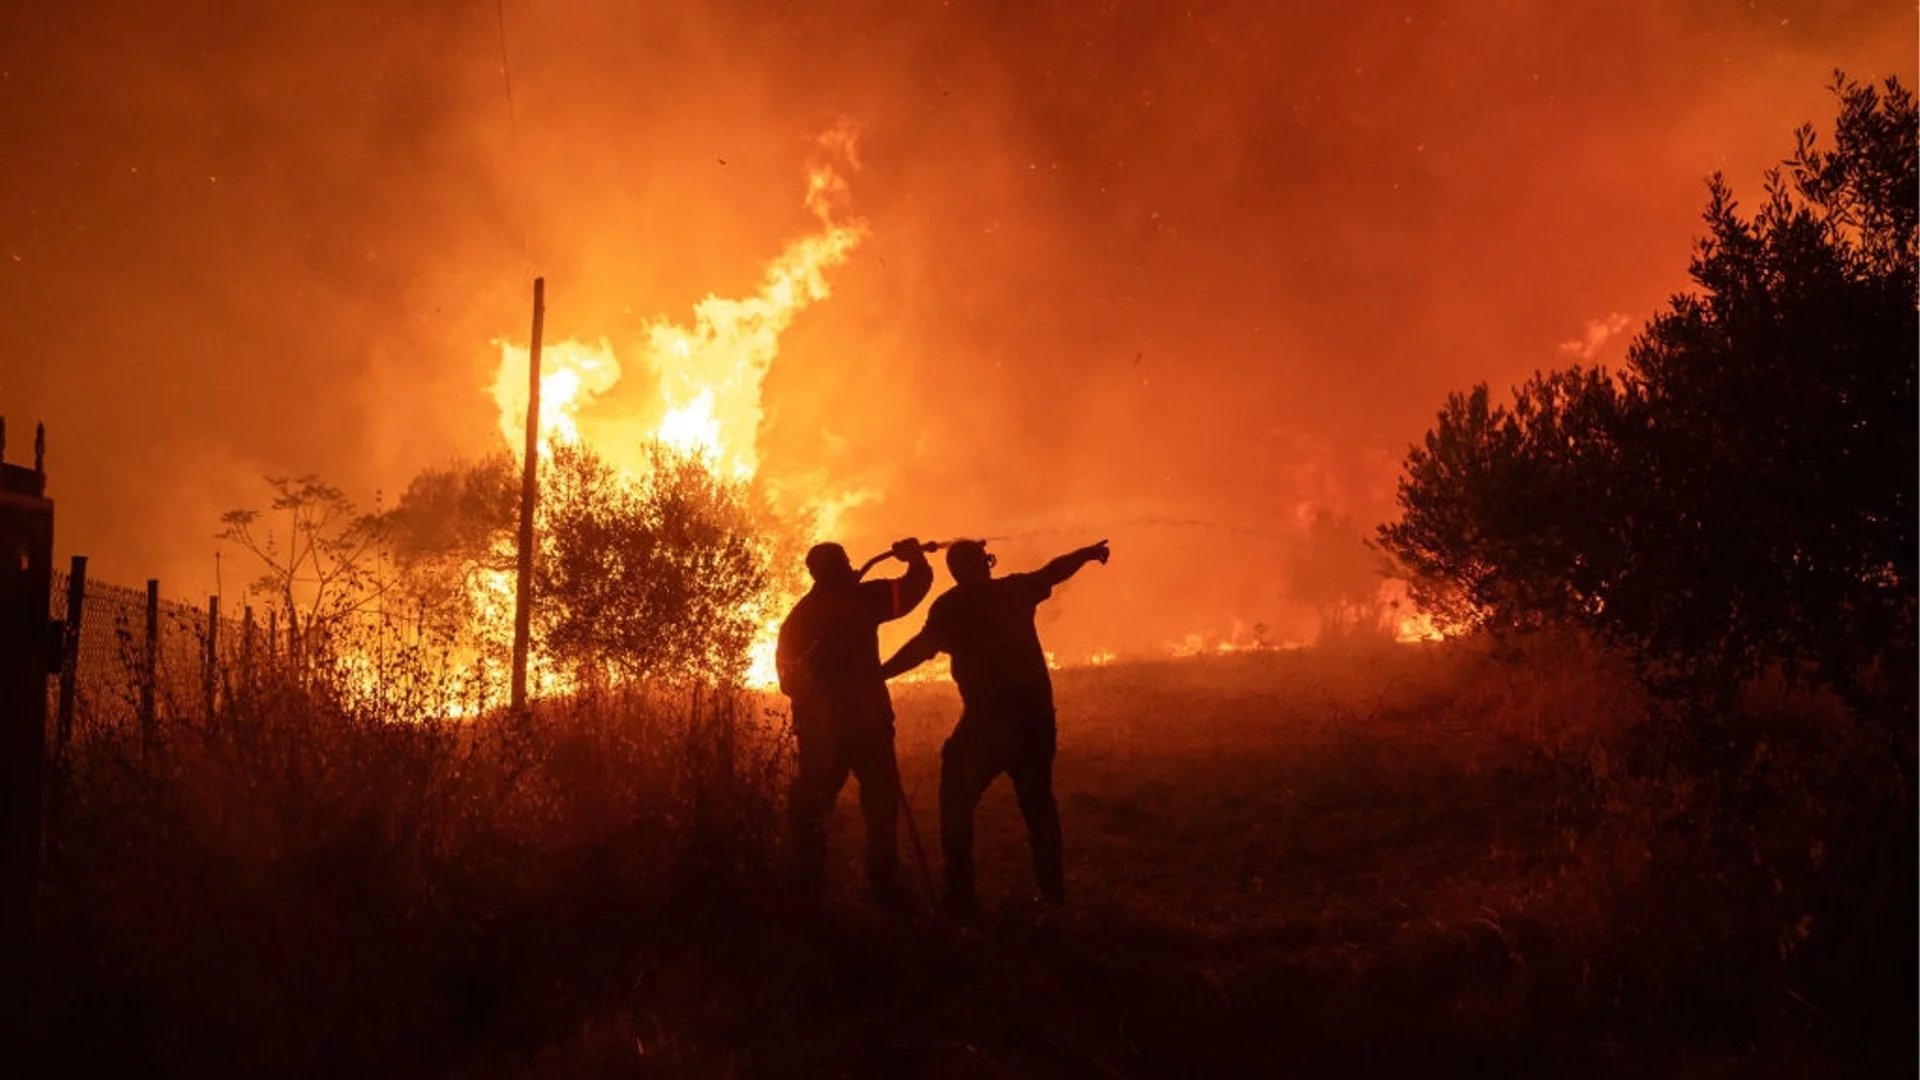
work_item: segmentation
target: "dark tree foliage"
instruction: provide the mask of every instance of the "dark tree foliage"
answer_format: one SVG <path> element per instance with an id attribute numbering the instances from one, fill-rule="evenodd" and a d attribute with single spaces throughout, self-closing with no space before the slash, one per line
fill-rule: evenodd
<path id="1" fill-rule="evenodd" d="M 1601 371 L 1577 368 L 1535 377 L 1517 391 L 1511 408 L 1493 405 L 1484 383 L 1465 394 L 1451 395 L 1424 447 L 1411 451 L 1399 489 L 1403 520 L 1380 529 L 1382 545 L 1414 571 L 1411 591 L 1416 601 L 1454 626 L 1489 623 L 1500 629 L 1533 629 L 1556 621 L 1597 619 L 1624 573 L 1624 538 L 1614 518 L 1594 509 L 1616 501 L 1622 485 L 1621 430 L 1638 394 Z"/>
<path id="2" fill-rule="evenodd" d="M 396 559 L 405 564 L 451 558 L 470 558 L 473 552 L 486 549 L 499 532 L 513 528 L 519 507 L 519 466 L 508 454 L 498 453 L 474 462 L 424 470 L 411 481 L 395 508 L 387 513 Z"/>
<path id="3" fill-rule="evenodd" d="M 507 541 L 513 536 L 519 504 L 519 467 L 508 454 L 500 453 L 475 461 L 424 470 L 411 481 L 394 508 L 386 512 L 386 530 L 407 597 L 415 607 L 415 625 L 443 643 L 462 639 L 475 623 L 472 582 L 476 572 L 510 572 L 514 566 L 513 549 Z"/>
<path id="4" fill-rule="evenodd" d="M 1715 175 L 1691 272 L 1698 290 L 1677 296 L 1643 328 L 1620 375 L 1580 367 L 1536 377 L 1517 390 L 1510 408 L 1492 405 L 1485 384 L 1450 398 L 1423 444 L 1410 452 L 1399 488 L 1400 519 L 1380 529 L 1381 543 L 1415 573 L 1415 596 L 1461 622 L 1520 628 L 1558 622 L 1586 626 L 1627 647 L 1656 685 L 1696 693 L 1730 687 L 1770 664 L 1819 680 L 1899 726 L 1910 726 L 1915 688 L 1916 436 L 1916 206 L 1920 206 L 1914 97 L 1895 80 L 1865 87 L 1839 77 L 1834 87 L 1840 108 L 1831 149 L 1803 126 L 1793 156 L 1766 176 L 1765 197 L 1750 218 L 1740 214 L 1727 183 Z"/>

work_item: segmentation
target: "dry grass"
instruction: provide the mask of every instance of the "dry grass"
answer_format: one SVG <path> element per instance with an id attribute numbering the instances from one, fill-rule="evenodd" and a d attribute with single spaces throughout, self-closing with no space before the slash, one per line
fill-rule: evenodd
<path id="1" fill-rule="evenodd" d="M 1673 769 L 1672 733 L 1622 673 L 1577 644 L 1549 642 L 1502 661 L 1473 648 L 1362 648 L 1228 656 L 1063 672 L 1058 681 L 1061 745 L 1056 784 L 1067 838 L 1070 908 L 1043 914 L 1034 906 L 1023 830 L 1004 781 L 981 804 L 977 844 L 985 917 L 975 926 L 880 917 L 859 898 L 858 820 L 849 791 L 835 821 L 834 895 L 822 910 L 799 908 L 781 890 L 779 827 L 786 759 L 780 718 L 765 701 L 602 699 L 549 707 L 531 723 L 418 728 L 349 721 L 289 698 L 264 701 L 173 737 L 164 763 L 145 769 L 113 738 L 94 737 L 74 761 L 50 869 L 39 969 L 39 1064 L 48 1074 L 472 1076 L 1097 1076 L 1455 1074 L 1835 1075 L 1910 1066 L 1913 1021 L 1912 848 L 1874 816 L 1892 806 L 1911 829 L 1885 749 L 1825 702 L 1770 686 L 1747 705 L 1721 774 Z M 935 848 L 937 749 L 959 708 L 950 687 L 930 683 L 897 692 L 902 770 L 928 850 Z"/>

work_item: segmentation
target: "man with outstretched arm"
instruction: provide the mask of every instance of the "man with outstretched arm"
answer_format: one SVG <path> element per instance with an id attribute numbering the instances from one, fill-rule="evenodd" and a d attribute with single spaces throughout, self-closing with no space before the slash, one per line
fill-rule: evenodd
<path id="1" fill-rule="evenodd" d="M 826 852 L 825 823 L 850 771 L 857 779 L 865 827 L 869 886 L 876 900 L 888 907 L 903 907 L 907 894 L 898 878 L 897 825 L 901 789 L 894 747 L 894 717 L 888 690 L 880 674 L 878 626 L 913 611 L 930 590 L 933 571 L 918 540 L 902 539 L 889 552 L 908 564 L 906 573 L 898 578 L 863 581 L 839 543 L 821 543 L 809 550 L 805 562 L 814 584 L 790 612 L 780 628 L 775 659 L 781 691 L 790 698 L 798 761 L 789 796 L 789 813 L 799 887 L 806 897 L 819 898 Z"/>
<path id="2" fill-rule="evenodd" d="M 981 541 L 962 540 L 950 545 L 946 562 L 957 584 L 934 601 L 923 629 L 880 668 L 885 678 L 901 675 L 943 651 L 950 655 L 952 674 L 962 698 L 963 714 L 943 748 L 939 801 L 948 906 L 963 913 L 977 909 L 972 858 L 973 809 L 991 781 L 1003 771 L 1010 775 L 1027 830 L 1039 891 L 1050 904 L 1064 901 L 1063 855 L 1059 819 L 1052 791 L 1052 768 L 1057 738 L 1050 675 L 1034 624 L 1035 609 L 1059 585 L 1090 561 L 1108 562 L 1109 551 L 1106 540 L 1057 557 L 1037 571 L 992 577 L 995 560 Z"/>

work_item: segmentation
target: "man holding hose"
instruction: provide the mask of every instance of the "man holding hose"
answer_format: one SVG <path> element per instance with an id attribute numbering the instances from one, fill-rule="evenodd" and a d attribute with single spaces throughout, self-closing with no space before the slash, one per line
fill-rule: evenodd
<path id="1" fill-rule="evenodd" d="M 865 827 L 869 886 L 876 900 L 893 909 L 907 905 L 907 893 L 900 881 L 896 831 L 901 788 L 894 748 L 894 716 L 888 691 L 880 672 L 877 627 L 911 612 L 929 592 L 933 574 L 920 541 L 905 538 L 891 546 L 889 554 L 907 563 L 907 572 L 899 578 L 863 581 L 840 544 L 821 543 L 809 550 L 805 562 L 814 584 L 789 613 L 779 632 L 776 657 L 780 688 L 790 699 L 799 764 L 790 790 L 789 815 L 797 862 L 798 885 L 807 897 L 819 897 L 826 853 L 825 822 L 850 771 L 856 777 Z"/>
<path id="2" fill-rule="evenodd" d="M 1056 724 L 1050 677 L 1034 624 L 1035 607 L 1090 560 L 1106 564 L 1110 552 L 1105 540 L 1057 557 L 1036 571 L 993 578 L 994 559 L 982 541 L 962 540 L 950 544 L 946 562 L 957 584 L 934 601 L 924 628 L 880 668 L 885 678 L 901 675 L 943 651 L 951 655 L 952 674 L 964 703 L 961 718 L 943 749 L 939 802 L 948 907 L 963 914 L 977 910 L 972 857 L 972 829 L 975 804 L 1000 772 L 1009 773 L 1026 826 L 1040 894 L 1051 904 L 1064 902 L 1062 840 L 1052 785 L 1052 766 L 1056 748 Z"/>

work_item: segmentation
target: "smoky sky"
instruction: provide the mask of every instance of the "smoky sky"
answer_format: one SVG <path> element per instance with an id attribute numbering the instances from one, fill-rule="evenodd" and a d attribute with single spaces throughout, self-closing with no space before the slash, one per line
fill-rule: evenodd
<path id="1" fill-rule="evenodd" d="M 496 448 L 493 338 L 525 339 L 530 277 L 548 277 L 548 338 L 605 339 L 626 353 L 646 320 L 752 290 L 766 261 L 811 226 L 800 197 L 815 135 L 844 118 L 862 131 L 849 208 L 870 230 L 823 302 L 795 322 L 765 383 L 764 471 L 877 493 L 846 520 L 856 556 L 901 533 L 995 535 L 1008 568 L 1108 535 L 1115 560 L 1066 588 L 1047 629 L 1058 648 L 1135 647 L 1257 622 L 1303 634 L 1318 563 L 1303 548 L 1317 515 L 1357 539 L 1390 513 L 1396 465 L 1451 391 L 1585 358 L 1616 364 L 1637 326 L 1681 287 L 1708 174 L 1721 169 L 1749 205 L 1803 121 L 1830 127 L 1832 71 L 1914 81 L 1916 22 L 1911 4 L 1813 1 L 1315 4 L 839 3 L 656 5 L 558 0 L 505 2 L 510 111 L 494 2 L 114 3 L 86 1 L 0 10 L 0 409 L 10 422 L 8 458 L 22 461 L 32 420 L 46 421 L 61 553 L 85 553 L 108 581 L 161 576 L 178 596 L 211 590 L 219 511 L 263 502 L 260 475 L 320 472 L 371 506 L 425 466 Z"/>

